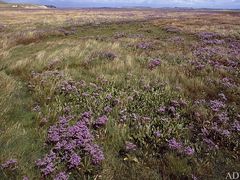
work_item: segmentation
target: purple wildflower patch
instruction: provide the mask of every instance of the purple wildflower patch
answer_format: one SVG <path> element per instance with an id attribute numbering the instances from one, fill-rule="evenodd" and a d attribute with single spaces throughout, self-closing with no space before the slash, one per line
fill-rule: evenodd
<path id="1" fill-rule="evenodd" d="M 134 151 L 138 148 L 137 147 L 134 143 L 130 142 L 127 141 L 125 144 L 125 149 L 128 151 Z"/>
<path id="2" fill-rule="evenodd" d="M 152 59 L 154 60 L 150 60 L 148 64 L 148 68 L 151 70 L 155 69 L 156 68 L 161 65 L 161 63 L 160 59 Z"/>
<path id="3" fill-rule="evenodd" d="M 188 146 L 189 147 L 184 148 L 184 153 L 189 156 L 193 155 L 195 151 L 193 148 Z"/>
<path id="4" fill-rule="evenodd" d="M 143 49 L 146 50 L 147 49 L 151 49 L 152 47 L 153 46 L 149 43 L 143 42 L 139 43 L 135 46 L 139 49 Z"/>
<path id="5" fill-rule="evenodd" d="M 36 165 L 40 168 L 43 175 L 46 176 L 52 175 L 57 169 L 58 166 L 62 166 L 62 164 L 66 164 L 65 167 L 68 170 L 73 170 L 80 166 L 81 162 L 81 158 L 85 156 L 90 155 L 91 158 L 94 165 L 99 164 L 104 160 L 104 156 L 102 151 L 99 146 L 93 143 L 94 139 L 89 129 L 88 124 L 89 120 L 91 117 L 91 112 L 84 112 L 81 117 L 81 119 L 74 124 L 70 123 L 73 117 L 60 117 L 58 122 L 54 125 L 49 128 L 47 139 L 47 143 L 52 147 L 52 151 L 43 158 L 36 161 Z"/>
<path id="6" fill-rule="evenodd" d="M 180 150 L 182 147 L 182 143 L 181 142 L 177 142 L 175 138 L 174 138 L 170 140 L 169 139 L 168 144 L 169 148 L 175 150 Z"/>
<path id="7" fill-rule="evenodd" d="M 96 126 L 94 127 L 98 127 L 97 128 L 105 126 L 108 120 L 107 116 L 106 115 L 102 115 L 104 116 L 99 117 L 96 121 L 94 125 Z"/>
<path id="8" fill-rule="evenodd" d="M 65 172 L 62 172 L 58 173 L 54 179 L 55 180 L 68 180 L 69 179 L 69 175 Z"/>
<path id="9" fill-rule="evenodd" d="M 9 169 L 13 170 L 16 169 L 17 164 L 17 160 L 15 159 L 10 159 L 6 161 L 0 165 L 1 168 L 4 169 Z"/>
<path id="10" fill-rule="evenodd" d="M 224 108 L 226 105 L 224 104 L 225 103 L 219 100 L 213 100 L 211 101 L 210 102 L 210 108 L 215 112 L 217 112 Z"/>

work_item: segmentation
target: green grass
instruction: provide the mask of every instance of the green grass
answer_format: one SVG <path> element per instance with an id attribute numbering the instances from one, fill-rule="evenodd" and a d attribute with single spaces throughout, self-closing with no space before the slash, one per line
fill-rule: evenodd
<path id="1" fill-rule="evenodd" d="M 113 111 L 108 114 L 109 120 L 106 126 L 100 130 L 90 129 L 96 137 L 96 142 L 103 148 L 105 159 L 101 166 L 95 169 L 89 168 L 87 159 L 81 167 L 84 173 L 75 179 L 160 179 L 191 179 L 192 175 L 205 179 L 218 179 L 224 177 L 227 171 L 237 171 L 239 164 L 239 153 L 237 153 L 239 134 L 233 130 L 231 138 L 215 137 L 219 144 L 220 149 L 215 151 L 208 151 L 201 138 L 201 128 L 209 126 L 215 119 L 216 114 L 205 104 L 197 106 L 193 101 L 204 99 L 208 102 L 217 98 L 219 93 L 223 92 L 229 99 L 225 109 L 229 116 L 232 124 L 239 111 L 239 86 L 227 89 L 217 82 L 224 76 L 231 77 L 239 84 L 239 70 L 233 73 L 222 69 L 216 70 L 210 66 L 201 71 L 196 71 L 189 61 L 196 60 L 192 52 L 193 45 L 200 43 L 196 35 L 187 31 L 172 33 L 164 30 L 166 23 L 160 20 L 158 25 L 152 21 L 142 21 L 94 25 L 74 26 L 76 30 L 74 34 L 66 36 L 52 33 L 47 33 L 39 38 L 28 41 L 28 35 L 21 37 L 25 43 L 15 43 L 13 39 L 13 46 L 0 50 L 0 86 L 0 118 L 1 122 L 0 149 L 0 162 L 13 158 L 18 159 L 18 168 L 13 172 L 1 170 L 0 174 L 3 179 L 22 179 L 23 176 L 27 176 L 31 179 L 41 179 L 40 171 L 35 166 L 35 161 L 44 156 L 50 146 L 45 143 L 48 128 L 56 122 L 58 117 L 64 114 L 64 107 L 71 106 L 72 114 L 78 117 L 87 110 L 93 111 L 94 120 L 105 112 L 103 108 L 110 103 L 106 100 L 106 95 L 110 93 L 116 98 L 120 100 L 120 104 L 113 107 Z M 196 150 L 194 157 L 187 157 L 180 153 L 168 148 L 167 141 L 173 137 L 182 140 L 184 144 L 192 147 Z M 180 116 L 171 116 L 171 113 L 160 114 L 156 111 L 162 106 L 170 106 L 172 100 L 181 100 L 186 100 L 187 105 L 177 109 L 176 113 Z M 60 84 L 71 79 L 75 85 L 80 79 L 85 81 L 87 85 L 78 89 L 79 93 L 72 92 L 65 94 L 61 92 Z M 158 57 L 161 61 L 161 65 L 152 71 L 148 67 L 149 61 Z M 125 152 L 124 147 L 126 141 L 134 142 L 138 148 L 133 152 Z M 133 118 L 133 114 L 150 117 L 150 122 L 139 122 Z M 143 42 L 150 43 L 152 47 L 148 49 L 141 49 L 136 46 Z M 126 109 L 127 118 L 126 122 L 120 122 L 120 113 L 124 109 Z M 96 97 L 85 97 L 80 94 L 84 92 L 91 94 L 96 92 L 100 95 Z M 116 55 L 115 59 L 108 58 L 101 55 L 110 52 Z M 171 37 L 180 37 L 184 40 L 179 43 L 172 41 Z M 89 83 L 95 83 L 103 89 L 97 91 Z M 32 111 L 37 103 L 41 108 L 40 112 Z M 161 137 L 156 138 L 154 134 L 157 130 L 161 131 Z M 120 32 L 127 35 L 116 39 L 116 34 Z M 42 125 L 41 120 L 46 117 L 49 121 Z M 35 25 L 40 29 L 44 30 L 45 26 Z M 55 75 L 54 72 L 61 72 L 62 76 Z M 200 116 L 195 118 L 195 112 L 199 112 Z M 135 37 L 131 35 L 141 34 L 143 36 Z M 73 27 L 63 27 L 67 31 Z M 177 23 L 168 18 L 168 22 Z M 191 27 L 195 29 L 196 22 Z M 108 80 L 103 84 L 102 79 Z M 209 78 L 214 82 L 210 83 Z M 15 29 L 11 33 L 15 33 Z"/>

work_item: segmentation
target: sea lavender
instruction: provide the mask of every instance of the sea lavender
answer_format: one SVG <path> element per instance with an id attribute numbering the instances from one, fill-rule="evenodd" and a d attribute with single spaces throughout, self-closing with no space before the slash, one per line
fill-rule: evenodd
<path id="1" fill-rule="evenodd" d="M 159 113 L 164 113 L 166 111 L 166 107 L 165 106 L 161 106 L 158 110 Z"/>
<path id="2" fill-rule="evenodd" d="M 94 125 L 96 125 L 94 126 L 98 128 L 104 126 L 105 126 L 108 120 L 107 116 L 106 115 L 102 115 L 104 116 L 99 117 L 96 121 Z"/>
<path id="3" fill-rule="evenodd" d="M 176 108 L 173 106 L 172 106 L 168 107 L 169 114 L 170 113 L 173 115 L 175 115 L 176 111 Z"/>
<path id="4" fill-rule="evenodd" d="M 171 100 L 170 103 L 170 105 L 176 108 L 180 106 L 179 102 L 176 100 Z"/>
<path id="5" fill-rule="evenodd" d="M 192 174 L 192 176 L 191 174 L 192 180 L 197 180 L 198 178 L 196 176 Z"/>
<path id="6" fill-rule="evenodd" d="M 89 144 L 85 147 L 85 151 L 87 151 L 90 155 L 92 159 L 93 164 L 95 164 L 96 165 L 101 163 L 105 158 L 102 150 L 98 145 L 94 144 Z"/>
<path id="7" fill-rule="evenodd" d="M 112 110 L 113 109 L 109 106 L 105 106 L 107 107 L 104 107 L 104 112 L 106 113 L 110 113 Z"/>
<path id="8" fill-rule="evenodd" d="M 160 131 L 155 131 L 154 134 L 156 137 L 160 137 L 161 135 Z"/>
<path id="9" fill-rule="evenodd" d="M 138 148 L 137 147 L 134 143 L 130 142 L 127 141 L 125 144 L 125 149 L 128 151 L 134 151 Z"/>
<path id="10" fill-rule="evenodd" d="M 150 61 L 149 60 L 148 67 L 151 71 L 152 70 L 156 68 L 161 65 L 161 63 L 160 59 L 154 59 Z"/>
<path id="11" fill-rule="evenodd" d="M 70 117 L 60 117 L 58 122 L 54 125 L 49 128 L 48 135 L 47 143 L 52 146 L 52 151 L 48 154 L 42 159 L 39 159 L 35 164 L 40 168 L 43 175 L 47 176 L 51 174 L 56 170 L 58 166 L 62 164 L 67 164 L 66 168 L 71 169 L 75 169 L 79 166 L 81 162 L 81 158 L 89 154 L 91 157 L 93 164 L 99 164 L 104 158 L 103 153 L 99 146 L 93 143 L 93 137 L 88 127 L 89 118 L 91 117 L 91 112 L 84 112 L 78 122 L 72 125 L 68 122 L 74 117 L 68 116 Z M 61 162 L 59 165 L 59 161 Z"/>
<path id="12" fill-rule="evenodd" d="M 3 163 L 2 163 L 0 167 L 3 169 L 12 169 L 12 170 L 16 168 L 17 162 L 17 160 L 15 159 L 10 159 L 8 160 Z"/>
<path id="13" fill-rule="evenodd" d="M 218 147 L 211 139 L 205 138 L 203 140 L 207 145 L 210 150 L 214 149 L 218 149 Z"/>
<path id="14" fill-rule="evenodd" d="M 240 130 L 240 122 L 236 120 L 235 120 L 233 124 L 233 128 L 237 131 L 239 132 Z"/>
<path id="15" fill-rule="evenodd" d="M 217 114 L 218 121 L 222 123 L 227 123 L 225 122 L 229 121 L 229 118 L 227 113 L 225 112 L 221 112 L 223 113 Z"/>
<path id="16" fill-rule="evenodd" d="M 221 36 L 217 34 L 212 32 L 200 32 L 198 35 L 201 39 L 206 40 L 212 39 L 220 37 Z"/>
<path id="17" fill-rule="evenodd" d="M 54 163 L 56 159 L 57 158 L 55 153 L 51 152 L 48 154 L 42 159 L 37 160 L 36 162 L 37 168 L 38 166 L 41 170 L 41 171 L 44 175 L 45 176 L 49 175 L 50 174 L 55 170 L 55 166 Z"/>
<path id="18" fill-rule="evenodd" d="M 68 80 L 70 81 L 66 81 L 62 82 L 62 84 L 60 86 L 61 91 L 67 93 L 69 93 L 77 91 L 76 82 L 74 81 Z"/>
<path id="19" fill-rule="evenodd" d="M 226 101 L 227 101 L 227 99 L 224 93 L 219 93 L 218 96 L 219 96 L 221 100 Z"/>
<path id="20" fill-rule="evenodd" d="M 181 142 L 177 142 L 175 138 L 174 138 L 170 140 L 168 140 L 168 145 L 170 149 L 178 150 L 182 148 L 182 143 Z"/>
<path id="21" fill-rule="evenodd" d="M 111 100 L 113 97 L 111 94 L 107 94 L 106 99 Z"/>
<path id="22" fill-rule="evenodd" d="M 69 168 L 75 168 L 79 166 L 81 162 L 81 158 L 75 153 L 74 153 L 72 154 L 71 154 L 70 158 L 68 162 L 69 162 Z"/>
<path id="23" fill-rule="evenodd" d="M 150 49 L 151 48 L 151 44 L 144 42 L 140 42 L 142 43 L 138 43 L 136 47 L 140 49 Z"/>
<path id="24" fill-rule="evenodd" d="M 204 136 L 208 136 L 209 134 L 209 132 L 205 127 L 201 129 L 202 133 L 200 133 Z"/>
<path id="25" fill-rule="evenodd" d="M 223 130 L 219 132 L 221 133 L 220 134 L 226 137 L 230 137 L 231 133 L 229 130 Z"/>
<path id="26" fill-rule="evenodd" d="M 223 108 L 225 107 L 225 106 L 224 102 L 223 102 L 219 100 L 214 100 L 210 101 L 210 107 L 214 112 L 218 112 L 219 111 Z"/>
<path id="27" fill-rule="evenodd" d="M 193 155 L 195 151 L 194 149 L 189 146 L 185 148 L 184 149 L 184 153 L 189 156 Z"/>
<path id="28" fill-rule="evenodd" d="M 68 180 L 69 179 L 69 175 L 65 172 L 62 172 L 58 173 L 54 179 L 55 180 Z"/>
<path id="29" fill-rule="evenodd" d="M 228 88 L 232 88 L 235 87 L 235 81 L 234 83 L 233 79 L 226 77 L 221 80 L 222 85 Z"/>

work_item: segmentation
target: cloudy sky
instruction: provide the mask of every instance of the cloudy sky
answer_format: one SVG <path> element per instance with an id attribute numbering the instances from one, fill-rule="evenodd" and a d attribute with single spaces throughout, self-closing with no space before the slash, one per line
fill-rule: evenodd
<path id="1" fill-rule="evenodd" d="M 48 4 L 55 5 L 59 7 L 92 7 L 107 6 L 112 7 L 131 6 L 140 6 L 161 7 L 191 7 L 204 8 L 202 7 L 211 8 L 231 8 L 240 9 L 240 0 L 6 0 L 4 1 L 11 2 L 20 2 L 29 3 L 44 4 Z"/>

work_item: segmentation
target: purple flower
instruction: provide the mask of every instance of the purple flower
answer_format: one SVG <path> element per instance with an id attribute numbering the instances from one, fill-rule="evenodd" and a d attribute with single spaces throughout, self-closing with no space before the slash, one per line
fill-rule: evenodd
<path id="1" fill-rule="evenodd" d="M 193 65 L 196 70 L 200 70 L 199 71 L 204 69 L 206 65 L 204 64 L 202 63 L 204 62 L 200 62 L 196 60 L 194 61 L 193 62 L 192 60 L 191 65 Z"/>
<path id="2" fill-rule="evenodd" d="M 120 115 L 120 122 L 126 122 L 127 118 L 127 116 L 125 115 Z"/>
<path id="3" fill-rule="evenodd" d="M 43 159 L 40 159 L 36 161 L 36 165 L 40 168 L 41 168 L 41 172 L 45 175 L 43 176 L 46 176 L 50 174 L 55 170 L 54 163 L 54 162 L 56 158 L 56 154 L 52 152 L 50 152 L 50 153 L 46 155 Z"/>
<path id="4" fill-rule="evenodd" d="M 218 94 L 221 100 L 226 101 L 227 101 L 227 99 L 224 93 L 219 93 L 221 94 Z"/>
<path id="5" fill-rule="evenodd" d="M 205 136 L 209 135 L 209 132 L 206 128 L 202 128 L 201 130 L 203 135 Z"/>
<path id="6" fill-rule="evenodd" d="M 52 146 L 51 152 L 43 158 L 36 161 L 36 165 L 41 171 L 44 176 L 48 176 L 52 174 L 60 166 L 65 165 L 69 170 L 76 169 L 80 165 L 81 161 L 81 157 L 85 156 L 90 155 L 94 164 L 100 163 L 104 158 L 103 153 L 99 147 L 93 143 L 94 139 L 89 129 L 88 123 L 91 116 L 91 112 L 84 112 L 78 122 L 74 124 L 70 123 L 70 120 L 74 117 L 70 116 L 64 117 L 60 117 L 58 122 L 54 125 L 49 128 L 47 139 L 47 143 Z"/>
<path id="7" fill-rule="evenodd" d="M 223 136 L 230 137 L 231 133 L 229 130 L 222 130 L 221 133 Z"/>
<path id="8" fill-rule="evenodd" d="M 194 103 L 197 105 L 201 105 L 206 103 L 206 100 L 204 99 L 199 99 L 201 100 L 196 100 Z"/>
<path id="9" fill-rule="evenodd" d="M 152 60 L 148 63 L 148 67 L 151 71 L 152 70 L 161 65 L 161 61 L 158 59 L 154 59 Z"/>
<path id="10" fill-rule="evenodd" d="M 141 117 L 141 119 L 142 123 L 146 123 L 150 121 L 152 119 L 149 117 L 143 116 L 145 117 Z"/>
<path id="11" fill-rule="evenodd" d="M 225 105 L 222 101 L 216 100 L 212 100 L 214 101 L 210 101 L 210 106 L 213 111 L 216 112 L 221 111 L 219 110 L 225 107 Z"/>
<path id="12" fill-rule="evenodd" d="M 82 93 L 82 96 L 87 97 L 90 95 L 87 93 Z"/>
<path id="13" fill-rule="evenodd" d="M 164 113 L 166 111 L 166 107 L 165 106 L 161 106 L 158 110 L 159 113 Z"/>
<path id="14" fill-rule="evenodd" d="M 171 114 L 175 114 L 176 112 L 176 110 L 174 106 L 170 106 L 168 109 L 168 110 Z"/>
<path id="15" fill-rule="evenodd" d="M 170 102 L 171 106 L 172 106 L 176 108 L 180 106 L 179 102 L 175 100 L 173 100 Z"/>
<path id="16" fill-rule="evenodd" d="M 104 110 L 106 113 L 110 113 L 112 110 L 112 108 L 110 106 L 106 106 L 105 108 L 104 106 Z"/>
<path id="17" fill-rule="evenodd" d="M 194 149 L 188 146 L 188 148 L 187 146 L 184 150 L 184 153 L 189 156 L 193 155 L 195 151 Z"/>
<path id="18" fill-rule="evenodd" d="M 197 180 L 197 177 L 196 176 L 192 174 L 192 180 Z"/>
<path id="19" fill-rule="evenodd" d="M 234 83 L 233 79 L 226 77 L 221 80 L 222 85 L 228 88 L 231 88 L 235 87 L 235 83 Z"/>
<path id="20" fill-rule="evenodd" d="M 104 126 L 105 126 L 108 120 L 107 116 L 105 115 L 104 115 L 100 117 L 96 120 L 95 125 L 97 128 Z"/>
<path id="21" fill-rule="evenodd" d="M 66 108 L 65 106 L 63 110 L 65 114 L 69 114 L 71 110 L 71 109 L 68 105 Z"/>
<path id="22" fill-rule="evenodd" d="M 180 101 L 179 99 L 179 103 L 180 107 L 184 107 L 187 106 L 187 102 L 181 99 Z"/>
<path id="23" fill-rule="evenodd" d="M 225 112 L 223 112 L 217 115 L 219 121 L 223 123 L 224 123 L 230 120 L 229 119 L 229 118 L 227 113 Z"/>
<path id="24" fill-rule="evenodd" d="M 174 149 L 178 150 L 182 148 L 182 143 L 181 142 L 177 142 L 175 138 L 172 139 L 168 141 L 168 145 L 170 149 Z"/>
<path id="25" fill-rule="evenodd" d="M 87 119 L 91 118 L 92 112 L 91 111 L 87 111 L 87 112 L 82 113 L 82 119 L 84 117 L 85 118 L 89 118 Z"/>
<path id="26" fill-rule="evenodd" d="M 211 140 L 207 138 L 204 138 L 203 141 L 207 144 L 209 149 L 218 149 L 218 146 Z"/>
<path id="27" fill-rule="evenodd" d="M 197 35 L 203 40 L 206 40 L 215 39 L 220 37 L 220 35 L 212 32 L 201 32 Z"/>
<path id="28" fill-rule="evenodd" d="M 48 140 L 52 142 L 58 142 L 60 139 L 60 135 L 59 128 L 56 127 L 58 126 L 51 126 L 48 131 Z"/>
<path id="29" fill-rule="evenodd" d="M 15 159 L 10 159 L 6 161 L 2 164 L 1 165 L 0 167 L 3 169 L 15 169 L 17 164 L 17 160 Z"/>
<path id="30" fill-rule="evenodd" d="M 98 97 L 99 95 L 99 93 L 93 93 L 93 96 Z"/>
<path id="31" fill-rule="evenodd" d="M 47 176 L 50 175 L 53 171 L 54 173 L 55 167 L 54 169 L 54 164 L 52 163 L 48 163 L 50 164 L 46 164 L 48 165 L 42 169 L 41 168 L 41 172 L 45 175 L 43 176 Z"/>
<path id="32" fill-rule="evenodd" d="M 114 97 L 110 94 L 108 94 L 106 97 L 106 99 L 110 100 Z"/>
<path id="33" fill-rule="evenodd" d="M 160 131 L 155 131 L 154 134 L 156 137 L 160 137 L 161 135 Z"/>
<path id="34" fill-rule="evenodd" d="M 64 81 L 60 86 L 60 87 L 62 91 L 62 92 L 69 93 L 77 91 L 76 84 L 76 82 L 72 81 Z"/>
<path id="35" fill-rule="evenodd" d="M 67 172 L 60 172 L 59 175 L 58 173 L 54 179 L 55 180 L 68 180 L 69 179 L 69 175 L 67 174 L 65 173 Z"/>
<path id="36" fill-rule="evenodd" d="M 104 156 L 103 152 L 99 146 L 98 145 L 88 144 L 90 145 L 86 146 L 85 150 L 91 155 L 93 164 L 97 165 L 98 164 L 99 164 L 105 159 Z"/>
<path id="37" fill-rule="evenodd" d="M 135 151 L 137 148 L 138 147 L 134 144 L 130 142 L 126 142 L 125 145 L 125 149 L 128 151 Z"/>
<path id="38" fill-rule="evenodd" d="M 81 162 L 81 158 L 75 153 L 74 153 L 70 156 L 69 163 L 69 168 L 75 168 L 79 166 Z"/>
<path id="39" fill-rule="evenodd" d="M 239 121 L 235 121 L 233 124 L 233 128 L 237 131 L 240 131 L 240 122 Z"/>
<path id="40" fill-rule="evenodd" d="M 138 43 L 136 47 L 140 49 L 147 49 L 151 48 L 151 44 L 144 42 L 140 42 L 142 43 Z"/>

